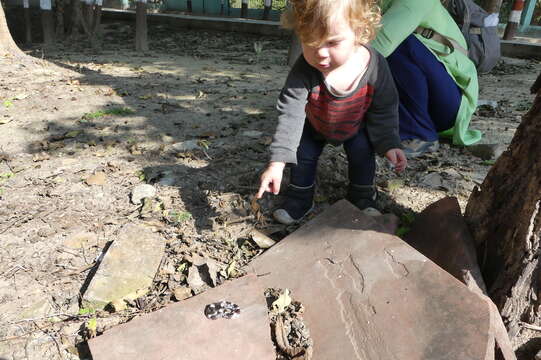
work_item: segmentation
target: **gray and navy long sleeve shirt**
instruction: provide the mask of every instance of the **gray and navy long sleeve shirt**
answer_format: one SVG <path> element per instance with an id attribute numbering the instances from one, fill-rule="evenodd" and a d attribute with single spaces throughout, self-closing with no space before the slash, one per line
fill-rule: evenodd
<path id="1" fill-rule="evenodd" d="M 377 154 L 383 155 L 392 148 L 401 148 L 398 127 L 398 94 L 385 58 L 369 46 L 370 59 L 366 70 L 356 88 L 344 95 L 338 95 L 324 79 L 320 71 L 310 66 L 302 55 L 296 62 L 289 74 L 277 102 L 277 108 L 279 112 L 277 128 L 270 148 L 271 156 L 269 160 L 297 164 L 296 154 L 306 119 L 322 138 L 333 144 L 340 144 L 357 134 L 365 126 L 370 140 Z"/>

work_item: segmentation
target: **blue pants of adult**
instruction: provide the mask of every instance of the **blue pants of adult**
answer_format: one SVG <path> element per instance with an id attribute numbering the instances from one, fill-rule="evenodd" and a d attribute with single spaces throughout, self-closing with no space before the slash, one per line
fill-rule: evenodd
<path id="1" fill-rule="evenodd" d="M 399 132 L 402 140 L 411 139 L 419 139 L 425 141 L 433 141 L 438 139 L 438 132 L 449 129 L 454 125 L 461 101 L 461 91 L 442 63 L 430 52 L 426 46 L 412 34 L 403 41 L 387 59 L 392 74 L 399 94 Z"/>
<path id="2" fill-rule="evenodd" d="M 350 183 L 361 185 L 373 185 L 375 174 L 375 153 L 373 147 L 368 138 L 366 129 L 362 129 L 357 134 L 343 143 L 344 148 L 348 159 L 348 174 Z M 307 121 L 305 125 L 297 152 L 297 165 L 291 168 L 291 177 L 290 181 L 293 185 L 304 187 L 313 185 L 315 181 L 318 160 L 326 143 L 325 139 L 320 139 L 311 125 Z"/>

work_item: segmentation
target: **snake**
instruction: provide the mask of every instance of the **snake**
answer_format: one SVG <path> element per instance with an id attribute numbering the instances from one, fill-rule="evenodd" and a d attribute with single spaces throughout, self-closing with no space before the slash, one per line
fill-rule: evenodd
<path id="1" fill-rule="evenodd" d="M 208 319 L 215 320 L 219 318 L 230 319 L 236 318 L 240 316 L 240 307 L 236 304 L 232 303 L 228 301 L 223 300 L 218 302 L 212 303 L 205 306 L 204 313 Z"/>

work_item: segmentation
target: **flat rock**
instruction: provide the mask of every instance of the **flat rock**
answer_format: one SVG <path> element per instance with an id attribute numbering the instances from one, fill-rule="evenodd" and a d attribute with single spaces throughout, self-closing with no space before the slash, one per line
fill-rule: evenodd
<path id="1" fill-rule="evenodd" d="M 503 144 L 477 144 L 475 145 L 467 146 L 466 148 L 471 154 L 484 160 L 496 159 L 506 150 L 507 146 Z"/>
<path id="2" fill-rule="evenodd" d="M 140 204 L 143 199 L 153 197 L 156 193 L 156 188 L 153 186 L 149 184 L 140 184 L 133 189 L 131 195 L 131 200 L 133 204 Z"/>
<path id="3" fill-rule="evenodd" d="M 181 152 L 189 151 L 193 150 L 198 149 L 200 148 L 199 144 L 199 140 L 195 139 L 193 140 L 189 140 L 172 144 L 171 146 L 174 151 Z"/>
<path id="4" fill-rule="evenodd" d="M 194 297 L 168 306 L 153 313 L 139 317 L 129 322 L 118 326 L 91 340 L 88 343 L 94 360 L 141 360 L 159 360 L 163 359 L 180 360 L 202 360 L 206 359 L 235 360 L 275 360 L 276 356 L 270 337 L 270 328 L 263 288 L 255 275 L 248 275 L 242 278 L 231 281 Z M 224 299 L 240 306 L 241 312 L 238 318 L 210 320 L 205 317 L 204 310 L 207 304 L 218 302 Z"/>
<path id="5" fill-rule="evenodd" d="M 464 282 L 464 274 L 469 273 L 481 289 L 486 292 L 480 269 L 477 263 L 476 254 L 472 239 L 466 224 L 462 216 L 458 200 L 454 197 L 446 197 L 430 205 L 418 215 L 412 225 L 410 230 L 404 237 L 405 241 L 442 268 L 459 280 Z"/>
<path id="6" fill-rule="evenodd" d="M 456 278 L 466 284 L 471 291 L 479 295 L 488 305 L 491 310 L 491 329 L 490 334 L 494 334 L 494 340 L 497 344 L 504 360 L 516 360 L 516 358 L 503 321 L 494 303 L 486 296 L 487 292 L 477 260 L 476 252 L 470 232 L 462 215 L 458 201 L 455 197 L 446 197 L 430 205 L 417 216 L 409 231 L 405 236 L 405 241 Z"/>
<path id="7" fill-rule="evenodd" d="M 346 201 L 340 201 L 254 260 L 248 268 L 262 275 L 259 279 L 267 287 L 291 289 L 292 297 L 305 305 L 304 319 L 314 340 L 314 359 L 448 360 L 465 359 L 490 359 L 494 349 L 490 329 L 490 307 L 464 285 L 399 238 L 380 232 L 379 217 L 367 217 Z"/>
<path id="8" fill-rule="evenodd" d="M 165 250 L 165 242 L 148 228 L 133 224 L 128 224 L 121 229 L 118 237 L 108 249 L 96 273 L 92 279 L 83 298 L 84 305 L 96 308 L 102 308 L 110 303 L 124 299 L 134 299 L 145 293 L 151 285 Z"/>

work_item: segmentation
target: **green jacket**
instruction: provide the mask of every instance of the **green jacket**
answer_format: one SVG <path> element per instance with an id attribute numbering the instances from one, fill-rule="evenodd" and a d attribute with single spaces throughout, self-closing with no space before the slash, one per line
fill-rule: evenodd
<path id="1" fill-rule="evenodd" d="M 390 55 L 398 46 L 404 40 L 419 26 L 432 29 L 443 35 L 453 39 L 465 48 L 468 48 L 466 42 L 458 27 L 439 0 L 380 0 L 380 6 L 383 14 L 382 25 L 372 43 L 373 47 L 386 57 Z M 420 35 L 414 35 L 443 63 L 447 71 L 453 78 L 462 91 L 462 99 L 454 127 L 439 134 L 443 136 L 452 138 L 453 143 L 457 145 L 471 145 L 481 139 L 481 132 L 477 130 L 468 130 L 469 123 L 477 105 L 479 87 L 477 73 L 474 63 L 465 55 L 459 51 L 450 52 L 449 48 L 437 41 L 425 38 Z"/>

